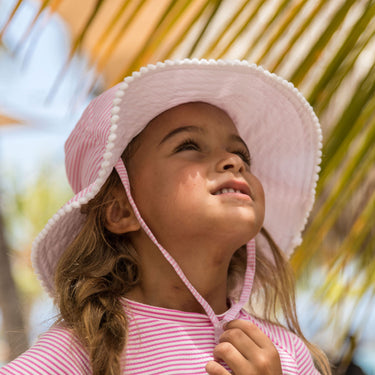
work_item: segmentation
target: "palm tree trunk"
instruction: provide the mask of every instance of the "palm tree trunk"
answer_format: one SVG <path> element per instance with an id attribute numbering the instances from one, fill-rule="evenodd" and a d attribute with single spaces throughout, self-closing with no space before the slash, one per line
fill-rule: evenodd
<path id="1" fill-rule="evenodd" d="M 0 308 L 2 312 L 3 330 L 9 350 L 7 354 L 8 361 L 13 359 L 26 350 L 28 346 L 28 342 L 23 319 L 20 301 L 14 280 L 11 273 L 9 254 L 9 249 L 6 242 L 5 235 L 4 224 L 0 210 Z"/>

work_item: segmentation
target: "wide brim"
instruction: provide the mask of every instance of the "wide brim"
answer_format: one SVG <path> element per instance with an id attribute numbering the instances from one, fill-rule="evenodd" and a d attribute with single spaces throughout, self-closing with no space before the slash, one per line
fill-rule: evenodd
<path id="1" fill-rule="evenodd" d="M 322 137 L 319 122 L 311 107 L 298 90 L 290 83 L 258 66 L 242 61 L 181 60 L 149 65 L 102 95 L 102 101 L 109 103 L 108 124 L 108 139 L 101 153 L 103 161 L 93 175 L 89 176 L 86 184 L 50 221 L 34 242 L 32 259 L 35 270 L 47 291 L 53 296 L 53 276 L 56 265 L 62 253 L 73 240 L 81 228 L 84 218 L 79 208 L 95 195 L 107 178 L 129 142 L 156 116 L 166 110 L 182 103 L 200 101 L 212 104 L 226 111 L 234 122 L 240 135 L 246 143 L 252 156 L 252 172 L 261 180 L 265 192 L 266 206 L 264 226 L 284 253 L 289 257 L 301 240 L 301 233 L 305 226 L 314 201 L 316 182 L 318 178 Z"/>

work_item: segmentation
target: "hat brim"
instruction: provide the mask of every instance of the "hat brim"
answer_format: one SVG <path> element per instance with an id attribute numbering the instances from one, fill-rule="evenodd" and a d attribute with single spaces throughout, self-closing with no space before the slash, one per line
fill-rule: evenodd
<path id="1" fill-rule="evenodd" d="M 319 122 L 308 102 L 292 84 L 256 65 L 243 61 L 182 60 L 165 62 L 143 68 L 121 83 L 103 94 L 101 100 L 107 100 L 110 111 L 104 121 L 108 122 L 106 149 L 97 151 L 103 159 L 99 169 L 89 175 L 85 187 L 52 218 L 33 245 L 33 264 L 43 285 L 53 295 L 53 275 L 58 259 L 80 230 L 83 219 L 79 208 L 99 190 L 128 144 L 154 117 L 168 109 L 183 103 L 198 101 L 210 103 L 226 111 L 234 122 L 240 135 L 246 143 L 252 156 L 252 172 L 261 180 L 265 192 L 266 208 L 264 226 L 288 257 L 301 241 L 301 233 L 305 226 L 314 201 L 316 182 L 318 178 L 322 137 Z"/>

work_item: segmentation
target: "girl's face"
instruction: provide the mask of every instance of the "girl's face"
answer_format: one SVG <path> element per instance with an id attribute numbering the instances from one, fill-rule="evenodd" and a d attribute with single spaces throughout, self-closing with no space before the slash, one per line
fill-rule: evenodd
<path id="1" fill-rule="evenodd" d="M 265 207 L 264 194 L 261 183 L 251 172 L 250 152 L 239 135 L 233 122 L 225 112 L 214 106 L 204 103 L 187 103 L 168 110 L 152 120 L 140 135 L 138 141 L 138 146 L 127 164 L 134 199 L 143 218 L 161 244 L 166 248 L 171 248 L 180 241 L 188 241 L 195 245 L 211 241 L 232 244 L 234 250 L 246 243 L 258 233 L 263 223 Z"/>

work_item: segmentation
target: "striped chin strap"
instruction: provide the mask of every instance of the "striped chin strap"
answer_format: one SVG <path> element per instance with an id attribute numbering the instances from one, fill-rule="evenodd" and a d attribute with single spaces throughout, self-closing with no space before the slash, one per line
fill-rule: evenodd
<path id="1" fill-rule="evenodd" d="M 244 280 L 244 282 L 239 300 L 231 306 L 229 310 L 225 313 L 224 317 L 219 320 L 216 314 L 208 303 L 197 291 L 187 278 L 177 263 L 164 247 L 163 248 L 151 231 L 141 216 L 137 207 L 131 194 L 129 179 L 127 171 L 121 157 L 115 167 L 115 168 L 119 175 L 124 187 L 130 204 L 138 221 L 145 232 L 152 241 L 158 248 L 165 258 L 170 264 L 183 282 L 202 307 L 211 321 L 215 329 L 215 339 L 217 343 L 223 331 L 224 324 L 236 318 L 241 309 L 248 301 L 251 293 L 255 271 L 255 239 L 252 240 L 247 243 L 247 265 Z"/>

